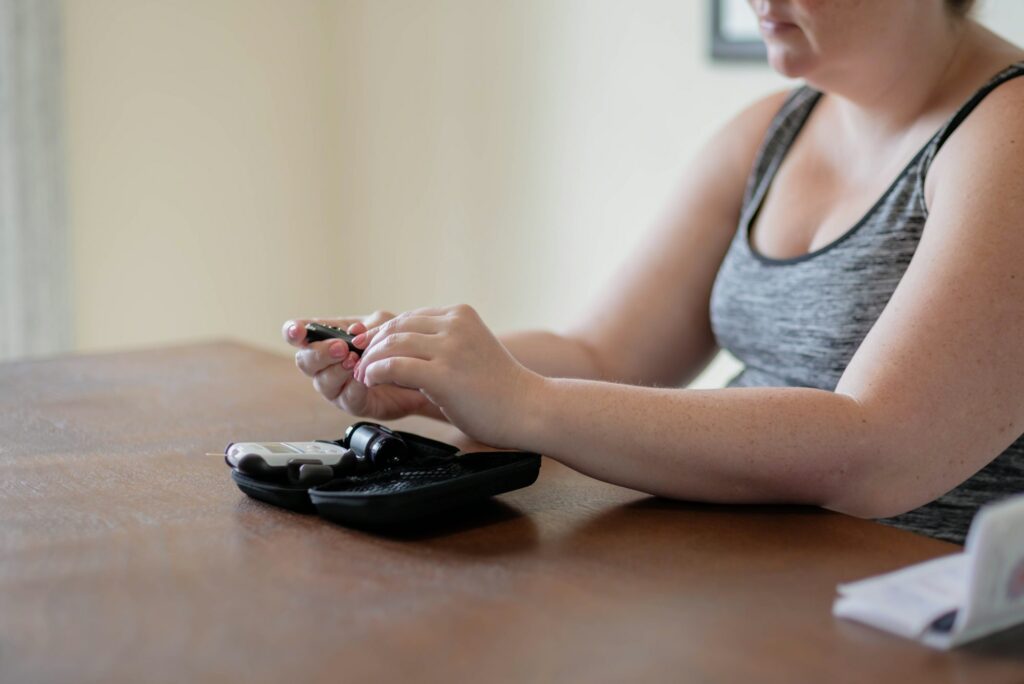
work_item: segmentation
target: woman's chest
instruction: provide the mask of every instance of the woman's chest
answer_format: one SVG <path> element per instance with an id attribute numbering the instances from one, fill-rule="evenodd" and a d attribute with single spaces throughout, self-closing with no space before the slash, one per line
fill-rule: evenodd
<path id="1" fill-rule="evenodd" d="M 760 254 L 774 259 L 789 259 L 816 251 L 838 239 L 858 222 L 885 188 L 857 186 L 838 178 L 827 169 L 817 171 L 787 168 L 780 173 L 751 225 L 750 238 L 753 249 Z"/>
<path id="2" fill-rule="evenodd" d="M 765 192 L 758 199 L 748 230 L 752 247 L 758 253 L 774 259 L 789 259 L 818 251 L 857 229 L 899 185 L 916 181 L 913 175 L 920 170 L 917 163 L 943 117 L 935 114 L 923 117 L 910 128 L 885 135 L 843 134 L 839 116 L 824 103 L 819 107 L 789 147 L 776 152 L 775 166 L 762 180 L 766 182 Z"/>
<path id="3" fill-rule="evenodd" d="M 885 200 L 885 195 L 909 160 L 902 156 L 876 157 L 854 161 L 852 157 L 849 166 L 857 168 L 844 169 L 841 160 L 820 150 L 812 151 L 794 149 L 779 169 L 750 223 L 748 231 L 751 246 L 755 252 L 773 259 L 790 259 L 818 251 L 843 237 L 869 218 L 876 205 Z"/>
<path id="4" fill-rule="evenodd" d="M 743 224 L 738 230 L 717 276 L 711 299 L 711 320 L 717 341 L 747 365 L 776 375 L 778 383 L 829 388 L 835 383 L 894 292 L 916 250 L 926 218 L 914 180 L 908 176 L 891 187 L 853 229 L 808 255 L 805 250 L 792 259 L 773 259 L 752 248 Z"/>

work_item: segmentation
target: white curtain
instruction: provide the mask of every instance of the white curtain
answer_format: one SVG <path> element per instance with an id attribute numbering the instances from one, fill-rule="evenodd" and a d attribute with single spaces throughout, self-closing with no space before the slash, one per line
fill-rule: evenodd
<path id="1" fill-rule="evenodd" d="M 72 348 L 64 174 L 61 25 L 59 0 L 0 0 L 0 359 L 50 354 Z"/>

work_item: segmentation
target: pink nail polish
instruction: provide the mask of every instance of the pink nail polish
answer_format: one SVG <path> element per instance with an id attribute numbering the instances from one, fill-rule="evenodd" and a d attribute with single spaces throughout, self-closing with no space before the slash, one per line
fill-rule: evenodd
<path id="1" fill-rule="evenodd" d="M 342 358 L 347 356 L 349 350 L 345 344 L 341 342 L 338 342 L 331 345 L 329 349 L 329 353 L 331 357 L 336 358 Z"/>
<path id="2" fill-rule="evenodd" d="M 299 331 L 298 326 L 294 324 L 288 327 L 287 333 L 288 337 L 293 340 L 298 338 Z"/>

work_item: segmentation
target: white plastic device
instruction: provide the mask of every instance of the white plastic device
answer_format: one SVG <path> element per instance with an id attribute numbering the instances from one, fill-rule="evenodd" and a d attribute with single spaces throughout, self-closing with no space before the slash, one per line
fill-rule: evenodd
<path id="1" fill-rule="evenodd" d="M 233 467 L 238 467 L 240 459 L 248 455 L 254 455 L 262 458 L 267 465 L 273 467 L 285 467 L 293 460 L 298 459 L 317 461 L 323 465 L 336 466 L 346 451 L 345 447 L 329 442 L 238 442 L 230 444 L 225 453 L 227 462 Z"/>

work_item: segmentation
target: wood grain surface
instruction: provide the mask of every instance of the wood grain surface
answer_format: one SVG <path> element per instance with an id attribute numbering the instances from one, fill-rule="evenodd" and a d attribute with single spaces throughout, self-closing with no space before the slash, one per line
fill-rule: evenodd
<path id="1" fill-rule="evenodd" d="M 538 483 L 402 536 L 374 536 L 249 500 L 235 488 L 218 453 L 229 441 L 335 438 L 352 420 L 318 398 L 288 358 L 225 343 L 0 365 L 0 682 L 374 682 L 378 681 L 987 682 L 1024 682 L 1024 630 L 1014 630 L 953 653 L 942 653 L 830 616 L 836 584 L 957 550 L 954 546 L 845 516 L 799 507 L 726 507 L 671 502 L 592 480 L 545 458 Z M 424 419 L 398 422 L 397 426 L 446 440 L 452 429 Z"/>

